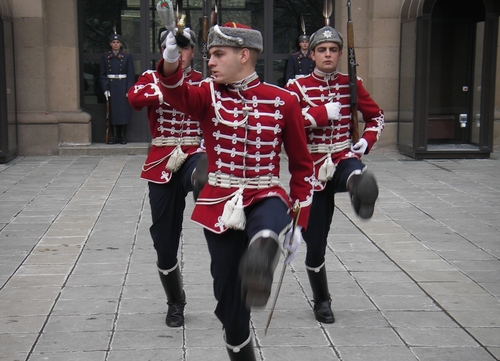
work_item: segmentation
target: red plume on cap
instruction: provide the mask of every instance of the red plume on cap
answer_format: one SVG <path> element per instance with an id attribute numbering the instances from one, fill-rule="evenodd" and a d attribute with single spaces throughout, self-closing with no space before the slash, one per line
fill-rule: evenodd
<path id="1" fill-rule="evenodd" d="M 235 28 L 248 29 L 252 29 L 248 26 L 243 24 L 232 22 L 227 22 L 221 26 L 226 27 Z"/>

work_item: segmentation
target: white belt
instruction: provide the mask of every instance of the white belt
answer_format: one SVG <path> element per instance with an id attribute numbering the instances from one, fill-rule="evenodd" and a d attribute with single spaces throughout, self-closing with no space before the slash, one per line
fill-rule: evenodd
<path id="1" fill-rule="evenodd" d="M 123 79 L 127 78 L 127 75 L 125 74 L 109 74 L 108 73 L 107 78 L 112 79 Z"/>
<path id="2" fill-rule="evenodd" d="M 347 140 L 340 142 L 336 142 L 332 144 L 309 144 L 307 145 L 308 149 L 311 154 L 316 153 L 327 154 L 331 154 L 336 153 L 342 151 L 346 149 L 350 149 L 350 147 L 352 143 L 351 139 L 347 139 Z"/>
<path id="3" fill-rule="evenodd" d="M 309 150 L 310 153 L 331 153 L 333 152 L 335 147 L 334 146 L 333 144 L 308 144 L 307 146 Z"/>
<path id="4" fill-rule="evenodd" d="M 212 186 L 217 186 L 223 188 L 242 187 L 246 188 L 257 189 L 268 188 L 272 186 L 279 185 L 279 177 L 270 175 L 268 176 L 263 176 L 252 178 L 242 178 L 227 174 L 208 173 L 208 183 Z"/>
<path id="5" fill-rule="evenodd" d="M 180 138 L 174 137 L 166 137 L 160 136 L 162 137 L 157 137 L 153 139 L 152 138 L 151 144 L 158 147 L 166 146 L 170 146 L 185 145 L 185 146 L 200 145 L 201 143 L 201 137 L 191 137 L 189 136 Z"/>

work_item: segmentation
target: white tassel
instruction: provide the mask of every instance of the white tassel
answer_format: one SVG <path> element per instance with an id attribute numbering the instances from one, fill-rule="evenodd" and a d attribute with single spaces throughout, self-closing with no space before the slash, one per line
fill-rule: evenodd
<path id="1" fill-rule="evenodd" d="M 325 182 L 329 181 L 332 178 L 335 171 L 335 166 L 333 162 L 330 153 L 326 159 L 319 169 L 318 174 L 318 180 Z"/>
<path id="2" fill-rule="evenodd" d="M 172 172 L 176 172 L 181 166 L 184 162 L 186 160 L 187 156 L 182 150 L 180 146 L 177 146 L 171 154 L 166 166 L 166 169 Z"/>
<path id="3" fill-rule="evenodd" d="M 246 220 L 244 211 L 243 202 L 242 189 L 237 191 L 234 197 L 225 204 L 224 209 L 221 220 L 226 227 L 237 230 L 243 230 L 246 224 Z"/>

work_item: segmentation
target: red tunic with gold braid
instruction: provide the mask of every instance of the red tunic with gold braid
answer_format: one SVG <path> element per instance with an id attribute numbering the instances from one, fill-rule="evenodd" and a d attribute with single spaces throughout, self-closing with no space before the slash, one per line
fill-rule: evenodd
<path id="1" fill-rule="evenodd" d="M 279 197 L 290 207 L 300 205 L 301 209 L 298 223 L 306 229 L 307 225 L 315 180 L 311 157 L 308 153 L 300 108 L 296 96 L 282 88 L 261 82 L 255 72 L 240 84 L 228 85 L 217 84 L 211 79 L 206 79 L 196 88 L 182 81 L 182 72 L 178 71 L 168 78 L 160 77 L 163 91 L 166 99 L 176 99 L 176 106 L 200 121 L 203 130 L 208 160 L 209 181 L 198 197 L 191 219 L 215 233 L 223 233 L 228 227 L 221 221 L 225 204 L 236 196 L 240 196 L 243 207 L 248 207 L 266 197 Z M 282 144 L 289 158 L 290 184 L 290 196 L 278 180 L 280 172 L 280 156 Z M 160 70 L 163 65 L 163 59 L 157 64 Z"/>
<path id="2" fill-rule="evenodd" d="M 361 157 L 350 150 L 352 142 L 351 127 L 352 129 L 350 101 L 349 79 L 347 75 L 336 72 L 332 74 L 325 74 L 316 69 L 310 75 L 290 80 L 285 87 L 299 96 L 306 132 L 308 147 L 313 159 L 315 167 L 315 175 L 318 176 L 319 169 L 330 154 L 335 166 L 344 159 Z M 365 127 L 362 137 L 368 142 L 367 154 L 378 139 L 384 127 L 384 114 L 382 109 L 376 104 L 362 85 L 362 81 L 359 77 L 357 82 L 358 102 L 358 110 L 362 113 Z M 327 111 L 324 105 L 329 102 L 341 102 L 341 118 L 333 121 L 328 119 Z M 320 181 L 318 190 L 325 188 L 325 183 Z"/>
<path id="3" fill-rule="evenodd" d="M 147 107 L 150 131 L 152 138 L 152 145 L 146 160 L 142 168 L 141 178 L 156 183 L 168 183 L 172 176 L 172 171 L 166 168 L 168 160 L 178 146 L 186 156 L 205 151 L 201 146 L 202 132 L 198 121 L 185 114 L 172 105 L 164 101 L 163 95 L 159 87 L 159 76 L 157 72 L 152 70 L 147 70 L 141 75 L 136 83 L 128 92 L 128 100 L 132 107 L 137 110 Z M 193 85 L 198 85 L 202 79 L 201 73 L 187 68 L 184 73 L 184 82 Z"/>

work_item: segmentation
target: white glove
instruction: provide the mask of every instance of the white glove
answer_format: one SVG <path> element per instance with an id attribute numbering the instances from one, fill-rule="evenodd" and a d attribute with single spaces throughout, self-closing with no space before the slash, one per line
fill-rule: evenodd
<path id="1" fill-rule="evenodd" d="M 175 36 L 172 31 L 169 31 L 169 32 L 166 38 L 165 48 L 163 53 L 163 57 L 167 63 L 176 63 L 178 60 L 180 55 L 175 37 Z"/>
<path id="2" fill-rule="evenodd" d="M 104 93 L 104 95 L 107 101 L 109 100 L 110 96 L 110 91 L 108 90 L 107 89 Z"/>
<path id="3" fill-rule="evenodd" d="M 357 154 L 362 155 L 364 154 L 368 146 L 366 139 L 362 138 L 360 138 L 358 142 L 355 144 L 351 145 L 351 151 Z"/>
<path id="4" fill-rule="evenodd" d="M 288 265 L 292 262 L 295 257 L 300 245 L 302 241 L 302 226 L 298 225 L 295 228 L 295 232 L 293 236 L 293 241 L 290 245 L 290 238 L 292 234 L 293 229 L 291 229 L 286 233 L 284 242 L 283 243 L 283 248 L 288 255 L 285 259 L 284 263 Z"/>
<path id="5" fill-rule="evenodd" d="M 332 102 L 324 104 L 327 111 L 328 119 L 331 120 L 336 120 L 340 119 L 341 115 L 340 113 L 341 111 L 341 103 L 339 102 Z"/>

